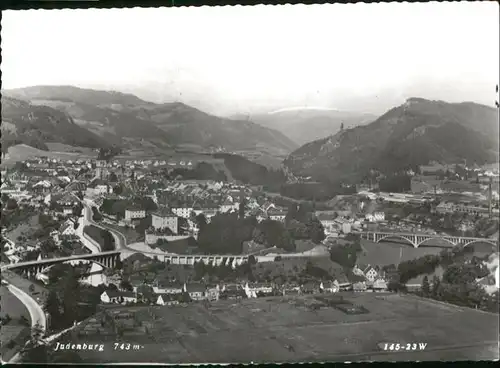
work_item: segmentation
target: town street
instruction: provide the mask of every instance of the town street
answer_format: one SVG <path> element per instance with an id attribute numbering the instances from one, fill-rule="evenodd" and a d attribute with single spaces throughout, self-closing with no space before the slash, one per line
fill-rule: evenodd
<path id="1" fill-rule="evenodd" d="M 93 253 L 100 253 L 101 251 L 100 247 L 98 243 L 92 240 L 87 236 L 83 233 L 85 226 L 92 224 L 91 219 L 91 209 L 87 207 L 85 202 L 82 202 L 84 206 L 82 210 L 82 216 L 78 220 L 79 225 L 76 231 L 76 234 L 80 239 L 83 245 L 89 249 Z M 105 283 L 105 277 L 102 273 L 103 267 L 93 262 L 90 270 L 91 274 L 87 280 L 92 286 L 97 286 L 100 284 Z"/>

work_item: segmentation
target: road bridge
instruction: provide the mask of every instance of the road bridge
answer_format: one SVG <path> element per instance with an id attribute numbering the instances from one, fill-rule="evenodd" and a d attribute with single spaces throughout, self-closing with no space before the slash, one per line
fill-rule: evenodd
<path id="1" fill-rule="evenodd" d="M 456 246 L 460 245 L 465 247 L 474 243 L 478 243 L 480 242 L 492 244 L 494 246 L 498 246 L 498 239 L 470 237 L 455 236 L 432 234 L 407 233 L 397 232 L 376 232 L 354 232 L 354 234 L 358 234 L 364 239 L 373 241 L 377 243 L 386 239 L 392 239 L 396 238 L 404 240 L 408 242 L 416 248 L 417 248 L 424 243 L 432 239 L 437 239 L 446 241 L 452 246 Z"/>
<path id="2" fill-rule="evenodd" d="M 34 276 L 47 270 L 56 264 L 60 263 L 64 263 L 72 261 L 89 261 L 100 265 L 106 268 L 114 268 L 122 253 L 119 251 L 109 251 L 107 252 L 102 252 L 98 253 L 77 255 L 66 257 L 44 259 L 32 261 L 20 262 L 3 266 L 1 270 L 20 270 L 21 272 L 29 277 Z"/>

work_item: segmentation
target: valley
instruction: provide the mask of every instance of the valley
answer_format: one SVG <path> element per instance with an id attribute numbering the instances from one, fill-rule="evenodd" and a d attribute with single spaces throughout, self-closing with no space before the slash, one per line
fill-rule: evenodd
<path id="1" fill-rule="evenodd" d="M 500 267 L 500 145 L 498 68 L 499 22 L 498 4 L 486 2 L 315 4 L 263 6 L 210 6 L 105 7 L 100 4 L 86 9 L 50 1 L 55 11 L 29 10 L 30 2 L 14 9 L 8 3 L 2 8 L 0 248 L 0 291 L 1 363 L 39 365 L 252 364 L 498 360 Z"/>

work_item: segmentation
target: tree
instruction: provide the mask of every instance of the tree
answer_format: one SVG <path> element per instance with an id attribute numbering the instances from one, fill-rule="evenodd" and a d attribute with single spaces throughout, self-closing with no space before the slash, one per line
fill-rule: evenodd
<path id="1" fill-rule="evenodd" d="M 202 213 L 201 213 L 197 215 L 195 219 L 198 227 L 201 230 L 206 224 L 207 226 L 207 221 L 206 216 Z"/>
<path id="2" fill-rule="evenodd" d="M 22 358 L 21 358 L 24 363 L 34 363 L 42 365 L 49 362 L 49 348 L 44 344 L 34 346 L 30 344 L 24 348 L 21 353 Z"/>
<path id="3" fill-rule="evenodd" d="M 439 297 L 440 283 L 441 282 L 439 277 L 436 275 L 434 275 L 432 281 L 432 285 L 431 294 L 432 298 L 436 298 L 437 299 Z"/>
<path id="4" fill-rule="evenodd" d="M 288 223 L 287 225 L 287 229 L 293 239 L 305 239 L 309 238 L 308 230 L 307 226 L 303 223 L 295 219 L 291 219 Z"/>
<path id="5" fill-rule="evenodd" d="M 121 184 L 119 184 L 113 187 L 113 193 L 118 194 L 116 195 L 121 195 L 123 192 L 123 185 Z"/>
<path id="6" fill-rule="evenodd" d="M 430 293 L 430 287 L 429 282 L 427 274 L 426 276 L 424 276 L 422 283 L 421 290 L 424 296 L 428 296 Z"/>
<path id="7" fill-rule="evenodd" d="M 207 270 L 203 261 L 199 261 L 194 263 L 195 277 L 196 280 L 201 280 L 205 274 Z"/>
<path id="8" fill-rule="evenodd" d="M 35 290 L 35 288 L 33 284 L 32 283 L 29 287 L 30 294 L 31 292 L 32 294 Z"/>
<path id="9" fill-rule="evenodd" d="M 124 269 L 123 268 L 123 263 L 121 259 L 119 258 L 118 258 L 115 263 L 115 269 L 120 270 Z"/>
<path id="10" fill-rule="evenodd" d="M 257 227 L 253 230 L 252 236 L 252 240 L 255 242 L 260 244 L 264 244 L 265 242 L 265 236 L 264 232 Z"/>
<path id="11" fill-rule="evenodd" d="M 113 172 L 109 175 L 108 180 L 111 182 L 117 182 L 118 180 L 117 175 Z"/>
<path id="12" fill-rule="evenodd" d="M 1 200 L 2 204 L 6 204 L 10 197 L 9 196 L 7 193 L 2 193 L 1 196 Z"/>
<path id="13" fill-rule="evenodd" d="M 119 285 L 121 289 L 131 292 L 133 291 L 133 287 L 131 283 L 129 281 L 125 280 L 121 280 L 120 284 Z"/>
<path id="14" fill-rule="evenodd" d="M 35 326 L 32 327 L 31 332 L 31 342 L 35 345 L 40 344 L 45 332 L 41 325 L 38 323 L 36 323 Z"/>
<path id="15" fill-rule="evenodd" d="M 6 202 L 6 209 L 9 210 L 13 210 L 17 208 L 18 208 L 18 204 L 16 200 L 13 198 L 9 198 Z"/>
<path id="16" fill-rule="evenodd" d="M 317 244 L 322 242 L 325 238 L 324 228 L 320 221 L 315 217 L 312 217 L 307 225 L 307 229 L 309 234 L 310 239 L 315 243 Z"/>
<path id="17" fill-rule="evenodd" d="M 54 284 L 58 284 L 65 275 L 68 270 L 71 266 L 67 264 L 57 264 L 50 268 L 48 273 L 49 279 L 49 284 L 54 285 Z"/>
<path id="18" fill-rule="evenodd" d="M 340 129 L 340 131 L 343 131 L 344 129 L 344 124 L 345 123 L 341 122 Z"/>
<path id="19" fill-rule="evenodd" d="M 142 295 L 144 300 L 148 301 L 152 301 L 154 297 L 154 291 L 152 287 L 148 285 L 144 284 L 143 284 L 138 287 L 137 293 Z"/>
<path id="20" fill-rule="evenodd" d="M 475 281 L 475 276 L 468 267 L 462 264 L 456 263 L 449 266 L 446 270 L 443 275 L 443 282 L 451 284 L 467 284 Z"/>
<path id="21" fill-rule="evenodd" d="M 64 322 L 66 326 L 72 325 L 74 321 L 78 320 L 79 315 L 78 304 L 80 300 L 80 286 L 79 279 L 80 275 L 71 267 L 70 267 L 63 281 L 63 300 Z"/>
<path id="22" fill-rule="evenodd" d="M 115 284 L 111 283 L 109 283 L 107 287 L 109 289 L 107 290 L 117 291 L 118 289 L 118 288 Z"/>
<path id="23" fill-rule="evenodd" d="M 243 195 L 242 197 L 239 206 L 238 212 L 240 220 L 241 218 L 242 220 L 245 216 L 245 214 L 247 202 L 246 198 Z"/>

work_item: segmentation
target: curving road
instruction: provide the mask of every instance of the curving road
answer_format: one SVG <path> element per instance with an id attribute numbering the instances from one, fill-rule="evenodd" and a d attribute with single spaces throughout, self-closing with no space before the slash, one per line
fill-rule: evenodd
<path id="1" fill-rule="evenodd" d="M 41 306 L 29 295 L 20 289 L 11 284 L 7 285 L 8 290 L 22 302 L 27 308 L 31 318 L 31 323 L 32 327 L 39 325 L 44 332 L 46 329 L 46 317 L 44 312 Z"/>
<path id="2" fill-rule="evenodd" d="M 20 289 L 9 283 L 3 281 L 3 283 L 11 293 L 21 301 L 26 307 L 30 315 L 32 329 L 39 325 L 42 331 L 42 336 L 45 334 L 47 321 L 46 320 L 46 316 L 43 310 L 39 304 L 29 295 Z M 21 355 L 20 353 L 16 353 L 6 364 L 16 363 L 20 361 Z"/>
<path id="3" fill-rule="evenodd" d="M 75 194 L 71 193 L 83 206 L 82 213 L 83 216 L 79 217 L 78 221 L 79 225 L 76 230 L 76 234 L 79 238 L 83 245 L 93 253 L 101 253 L 101 249 L 99 244 L 95 241 L 89 237 L 84 234 L 84 230 L 85 226 L 93 224 L 92 220 L 92 213 L 91 209 L 87 206 L 85 201 L 81 201 Z M 102 273 L 103 267 L 95 263 L 92 263 L 90 272 L 91 274 L 87 280 L 91 285 L 96 286 L 102 283 L 105 283 L 104 276 Z"/>
<path id="4" fill-rule="evenodd" d="M 80 201 L 84 207 L 84 214 L 85 222 L 94 226 L 108 230 L 111 233 L 115 240 L 115 249 L 122 252 L 122 260 L 135 253 L 141 253 L 152 258 L 155 256 L 179 256 L 179 254 L 172 253 L 168 253 L 158 250 L 146 249 L 144 242 L 140 242 L 127 245 L 126 237 L 120 232 L 103 224 L 95 223 L 92 219 L 92 205 L 96 205 L 89 199 L 84 197 L 84 201 Z M 311 254 L 299 254 L 294 256 L 304 257 L 318 256 L 323 254 L 316 254 L 315 250 L 310 250 Z M 253 253 L 237 256 L 248 256 L 253 255 L 257 256 L 262 251 L 258 251 Z M 235 256 L 233 255 L 221 255 L 224 256 Z M 214 257 L 219 255 L 209 255 Z"/>

